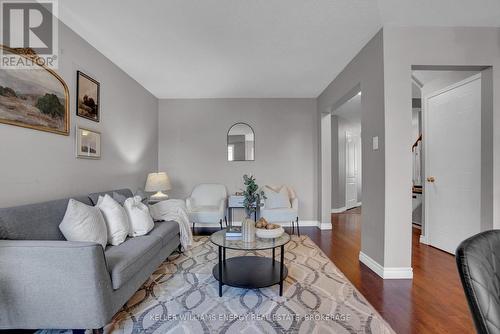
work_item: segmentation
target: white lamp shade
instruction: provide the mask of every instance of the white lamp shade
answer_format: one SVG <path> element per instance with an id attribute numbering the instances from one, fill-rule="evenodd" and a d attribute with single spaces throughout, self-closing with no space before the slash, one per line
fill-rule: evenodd
<path id="1" fill-rule="evenodd" d="M 146 192 L 154 192 L 170 190 L 171 186 L 170 181 L 168 175 L 164 172 L 159 172 L 157 173 L 149 173 L 147 179 L 145 189 Z"/>

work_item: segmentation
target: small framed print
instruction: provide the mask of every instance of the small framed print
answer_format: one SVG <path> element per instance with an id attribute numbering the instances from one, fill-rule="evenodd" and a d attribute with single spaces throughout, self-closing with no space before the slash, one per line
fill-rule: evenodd
<path id="1" fill-rule="evenodd" d="M 99 82 L 87 75 L 80 71 L 77 71 L 77 103 L 76 110 L 77 116 L 82 117 L 99 123 L 100 117 L 100 86 Z"/>
<path id="2" fill-rule="evenodd" d="M 101 159 L 101 134 L 98 132 L 76 126 L 76 154 L 77 158 L 96 159 Z"/>

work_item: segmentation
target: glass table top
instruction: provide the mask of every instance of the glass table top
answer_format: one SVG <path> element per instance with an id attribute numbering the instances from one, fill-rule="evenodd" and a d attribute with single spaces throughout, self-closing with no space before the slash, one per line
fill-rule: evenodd
<path id="1" fill-rule="evenodd" d="M 290 241 L 290 236 L 285 231 L 280 237 L 274 238 L 260 238 L 256 237 L 254 242 L 245 242 L 241 240 L 226 240 L 225 235 L 226 229 L 213 233 L 210 237 L 210 241 L 216 245 L 225 248 L 233 249 L 238 250 L 260 250 L 276 248 L 286 244 Z"/>

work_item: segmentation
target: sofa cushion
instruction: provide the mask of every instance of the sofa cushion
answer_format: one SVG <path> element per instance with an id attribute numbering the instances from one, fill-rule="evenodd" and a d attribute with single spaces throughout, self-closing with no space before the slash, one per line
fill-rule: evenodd
<path id="1" fill-rule="evenodd" d="M 21 240 L 66 240 L 59 229 L 59 225 L 64 217 L 66 211 L 69 198 L 39 203 L 0 209 L 0 239 Z M 91 205 L 89 198 L 86 196 L 82 197 L 74 197 L 74 199 L 87 205 Z"/>
<path id="2" fill-rule="evenodd" d="M 98 201 L 99 196 L 103 196 L 103 197 L 107 194 L 113 197 L 113 193 L 115 192 L 120 194 L 126 197 L 126 198 L 133 197 L 133 192 L 129 189 L 120 189 L 116 190 L 112 190 L 103 192 L 93 193 L 89 194 L 88 196 L 93 205 L 96 205 Z"/>
<path id="3" fill-rule="evenodd" d="M 179 234 L 179 225 L 177 222 L 171 221 L 166 221 L 164 222 L 155 222 L 153 230 L 147 235 L 153 236 L 157 236 L 162 238 L 162 246 L 164 246 L 168 244 L 168 242 Z"/>
<path id="4" fill-rule="evenodd" d="M 108 270 L 111 276 L 113 289 L 118 289 L 130 279 L 148 263 L 155 257 L 162 247 L 162 239 L 157 236 L 149 236 L 141 236 L 127 239 L 124 243 L 116 246 L 111 246 L 106 249 L 105 254 Z"/>

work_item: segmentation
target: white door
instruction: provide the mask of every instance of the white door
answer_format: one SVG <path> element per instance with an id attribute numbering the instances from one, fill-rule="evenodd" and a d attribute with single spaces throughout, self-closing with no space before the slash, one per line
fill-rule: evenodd
<path id="1" fill-rule="evenodd" d="M 356 136 L 349 132 L 346 132 L 346 155 L 345 153 L 346 161 L 346 209 L 356 207 L 358 201 L 357 197 L 358 187 L 358 158 L 357 160 L 358 154 L 357 155 L 358 144 L 357 146 L 358 141 Z"/>
<path id="2" fill-rule="evenodd" d="M 481 130 L 481 75 L 476 75 L 424 98 L 424 131 L 423 135 L 425 158 L 425 181 L 424 185 L 426 237 L 429 244 L 443 250 L 454 254 L 456 249 L 460 242 L 480 231 Z"/>

